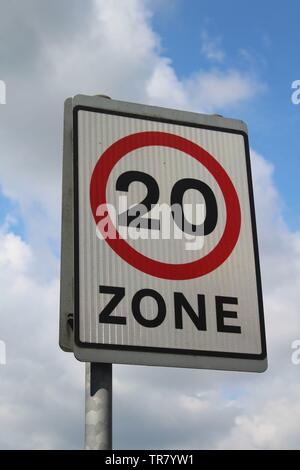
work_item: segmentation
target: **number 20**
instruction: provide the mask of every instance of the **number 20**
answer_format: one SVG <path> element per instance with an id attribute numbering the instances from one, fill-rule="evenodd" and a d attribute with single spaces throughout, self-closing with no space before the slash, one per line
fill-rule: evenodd
<path id="1" fill-rule="evenodd" d="M 215 229 L 218 217 L 218 210 L 215 195 L 208 185 L 202 181 L 191 178 L 184 178 L 177 181 L 174 185 L 171 191 L 170 200 L 171 208 L 176 205 L 180 206 L 179 217 L 177 212 L 172 210 L 172 214 L 174 221 L 178 227 L 186 233 L 193 235 L 201 233 L 208 236 Z M 139 182 L 144 184 L 147 189 L 147 194 L 144 200 L 119 215 L 119 226 L 129 226 L 133 221 L 139 217 L 139 227 L 142 228 L 160 230 L 160 221 L 156 219 L 146 218 L 140 217 L 146 214 L 158 203 L 160 191 L 156 180 L 150 175 L 146 173 L 138 171 L 128 171 L 121 174 L 118 178 L 116 184 L 116 191 L 128 192 L 130 184 L 134 182 Z M 186 190 L 194 189 L 200 192 L 203 196 L 206 208 L 206 215 L 203 224 L 199 225 L 192 224 L 187 221 L 184 215 L 183 204 L 183 198 Z"/>

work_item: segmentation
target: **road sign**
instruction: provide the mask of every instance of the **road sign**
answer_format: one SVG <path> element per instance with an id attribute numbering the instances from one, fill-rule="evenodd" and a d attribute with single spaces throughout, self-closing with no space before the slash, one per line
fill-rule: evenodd
<path id="1" fill-rule="evenodd" d="M 108 362 L 233 370 L 262 371 L 267 367 L 262 298 L 247 132 L 245 124 L 240 121 L 127 103 L 96 97 L 79 96 L 68 103 L 68 124 L 73 109 L 74 273 L 74 354 L 80 360 L 91 362 Z M 69 280 L 72 262 L 68 259 Z M 70 165 L 70 155 L 65 157 Z"/>

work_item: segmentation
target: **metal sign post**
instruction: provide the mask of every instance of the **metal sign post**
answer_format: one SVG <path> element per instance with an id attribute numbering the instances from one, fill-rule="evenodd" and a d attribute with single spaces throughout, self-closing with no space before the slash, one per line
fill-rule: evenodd
<path id="1" fill-rule="evenodd" d="M 112 440 L 112 363 L 254 372 L 263 372 L 268 368 L 259 259 L 247 126 L 239 120 L 118 101 L 98 96 L 78 95 L 65 101 L 63 175 L 60 328 L 60 346 L 65 351 L 72 351 L 77 359 L 86 363 L 86 449 L 110 449 Z"/>
<path id="2" fill-rule="evenodd" d="M 98 363 L 86 363 L 86 392 L 85 415 L 85 450 L 112 450 L 112 364 Z"/>

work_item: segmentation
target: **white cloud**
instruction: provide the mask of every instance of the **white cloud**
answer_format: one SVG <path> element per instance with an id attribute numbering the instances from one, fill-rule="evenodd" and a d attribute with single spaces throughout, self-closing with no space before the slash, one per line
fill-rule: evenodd
<path id="1" fill-rule="evenodd" d="M 184 106 L 190 105 L 183 83 L 179 81 L 169 59 L 162 59 L 157 63 L 150 76 L 146 84 L 146 93 L 149 102 L 163 106 L 171 106 L 175 108 L 181 108 Z"/>
<path id="2" fill-rule="evenodd" d="M 254 410 L 250 413 L 245 412 L 235 418 L 234 426 L 229 434 L 225 438 L 221 440 L 218 447 L 222 449 L 264 449 L 268 450 L 275 449 L 299 449 L 299 442 L 297 438 L 299 434 L 300 408 L 299 397 L 300 385 L 293 391 L 289 390 L 288 397 L 286 392 L 282 391 L 283 395 L 275 399 L 270 398 L 270 401 L 266 402 L 264 408 L 256 412 Z"/>
<path id="3" fill-rule="evenodd" d="M 194 98 L 194 107 L 201 107 L 204 111 L 209 112 L 213 110 L 221 110 L 227 107 L 236 106 L 242 101 L 252 98 L 263 90 L 264 86 L 257 82 L 255 78 L 244 74 L 236 70 L 232 70 L 222 71 L 214 70 L 207 72 L 201 72 L 195 75 L 186 81 L 186 86 L 189 96 Z"/>
<path id="4" fill-rule="evenodd" d="M 80 442 L 84 408 L 83 391 L 83 366 L 58 350 L 57 327 L 59 283 L 58 278 L 46 283 L 40 282 L 32 271 L 32 259 L 35 255 L 29 245 L 13 234 L 2 230 L 0 234 L 0 290 L 1 306 L 0 339 L 6 343 L 6 366 L 0 366 L 1 383 L 0 390 L 0 448 L 70 448 L 78 446 Z"/>
<path id="5" fill-rule="evenodd" d="M 264 86 L 253 77 L 248 76 L 236 70 L 228 70 L 222 71 L 214 69 L 208 72 L 204 71 L 196 73 L 185 79 L 179 80 L 175 72 L 169 59 L 163 59 L 155 67 L 146 85 L 147 101 L 162 106 L 170 106 L 176 108 L 181 108 L 198 112 L 212 112 L 221 111 L 225 108 L 236 106 L 245 100 L 252 98 L 263 90 Z"/>
<path id="6" fill-rule="evenodd" d="M 201 44 L 202 42 L 201 50 L 202 54 L 208 59 L 217 62 L 223 62 L 225 58 L 225 54 L 221 47 L 221 38 L 219 37 L 212 39 L 207 32 L 207 31 L 204 30 L 201 35 Z"/>
<path id="7" fill-rule="evenodd" d="M 0 254 L 0 273 L 5 271 L 8 269 L 13 269 L 14 271 L 21 272 L 29 266 L 32 254 L 29 246 L 23 243 L 20 237 L 15 235 L 12 233 L 8 233 L 1 236 L 0 241 L 4 250 Z"/>

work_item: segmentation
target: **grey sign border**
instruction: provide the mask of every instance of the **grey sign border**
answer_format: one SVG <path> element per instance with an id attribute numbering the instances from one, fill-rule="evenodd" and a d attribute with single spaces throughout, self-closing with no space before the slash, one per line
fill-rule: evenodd
<path id="1" fill-rule="evenodd" d="M 74 217 L 73 221 L 74 247 L 74 283 L 71 288 L 75 295 L 74 304 L 74 345 L 69 346 L 68 351 L 73 347 L 75 356 L 81 361 L 106 362 L 167 366 L 252 371 L 262 372 L 267 368 L 265 331 L 264 322 L 262 294 L 254 204 L 247 127 L 242 121 L 229 119 L 216 115 L 205 115 L 111 100 L 100 97 L 91 97 L 79 95 L 70 101 L 66 100 L 67 114 L 69 118 L 67 124 L 72 124 L 73 129 L 73 201 Z M 79 287 L 78 264 L 78 252 L 79 248 L 78 231 L 77 176 L 77 115 L 79 110 L 88 110 L 94 112 L 119 115 L 195 127 L 234 133 L 242 135 L 245 142 L 245 147 L 253 239 L 254 248 L 260 321 L 262 354 L 249 354 L 208 351 L 180 350 L 166 348 L 142 347 L 122 345 L 107 345 L 87 343 L 82 343 L 79 339 Z M 63 149 L 69 154 L 68 138 Z M 72 107 L 73 117 L 69 116 Z M 66 159 L 70 166 L 70 157 Z M 67 335 L 70 339 L 70 331 Z"/>

